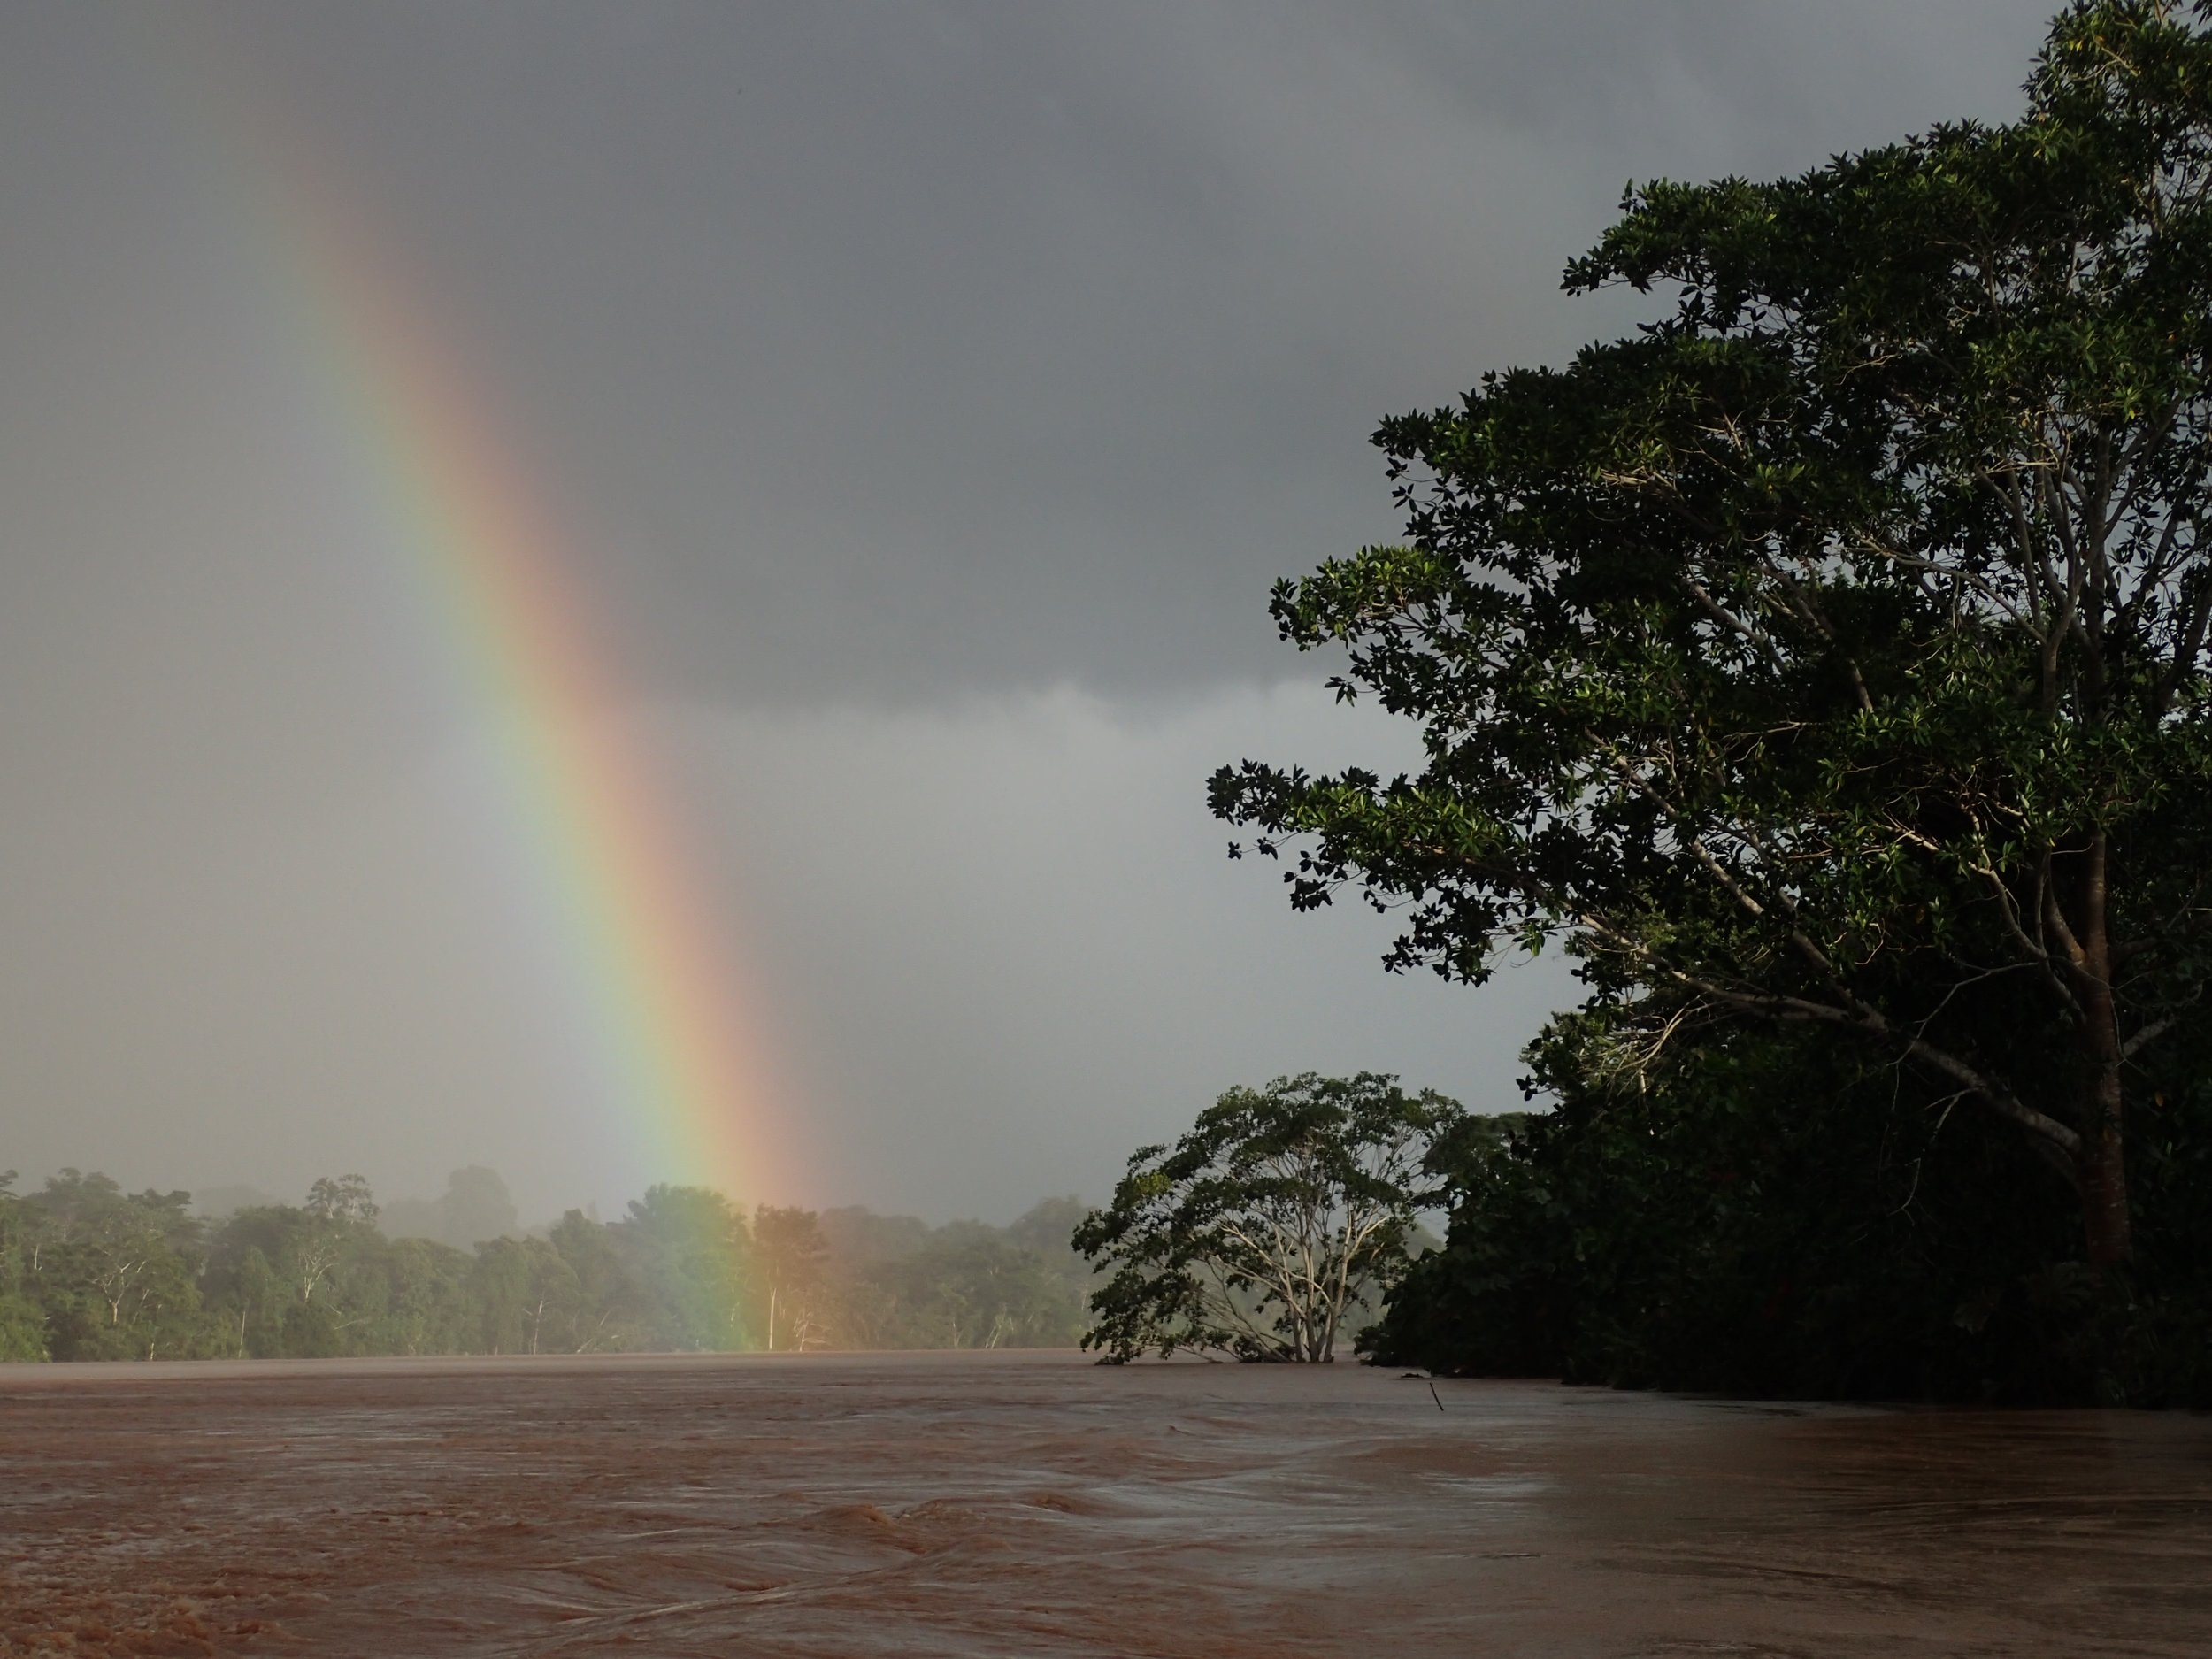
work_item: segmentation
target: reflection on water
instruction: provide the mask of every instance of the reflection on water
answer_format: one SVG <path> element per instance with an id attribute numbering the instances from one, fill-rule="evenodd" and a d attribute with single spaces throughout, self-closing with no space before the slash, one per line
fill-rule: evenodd
<path id="1" fill-rule="evenodd" d="M 509 1655 L 2201 1655 L 2212 1650 L 2212 1421 L 2173 1416 L 1768 1408 L 1507 1383 L 1421 1383 L 1357 1368 L 1092 1367 L 1072 1356 L 996 1355 L 0 1369 L 0 1655 L 73 1636 L 73 1652 Z"/>

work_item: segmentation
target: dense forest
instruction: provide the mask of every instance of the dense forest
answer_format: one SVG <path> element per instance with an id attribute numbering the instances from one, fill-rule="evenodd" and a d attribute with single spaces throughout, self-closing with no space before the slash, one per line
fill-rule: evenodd
<path id="1" fill-rule="evenodd" d="M 2138 1242 L 2125 1270 L 2097 1270 L 2083 1260 L 2067 1184 L 1995 1125 L 1839 1040 L 1740 1030 L 1705 1033 L 1640 1074 L 1620 1065 L 1616 1030 L 1603 1011 L 1563 1018 L 1536 1048 L 1531 1084 L 1555 1098 L 1552 1110 L 1468 1120 L 1432 1156 L 1455 1196 L 1448 1248 L 1413 1262 L 1373 1342 L 1375 1358 L 1464 1373 L 1563 1376 L 1569 1381 L 1788 1396 L 1964 1399 L 2019 1403 L 2212 1404 L 2212 1055 L 2193 1040 L 2147 1079 L 2133 1174 Z"/>
<path id="2" fill-rule="evenodd" d="M 303 1204 L 271 1202 L 242 1190 L 198 1210 L 186 1191 L 127 1193 L 107 1177 L 65 1170 L 22 1194 L 12 1171 L 0 1176 L 0 1361 L 1069 1346 L 1083 1335 L 1089 1270 L 1067 1242 L 1084 1210 L 1074 1198 L 1045 1201 L 1007 1228 L 962 1221 L 941 1226 L 856 1208 L 820 1211 L 761 1206 L 749 1216 L 708 1188 L 656 1185 L 611 1223 L 572 1210 L 549 1227 L 523 1231 L 495 1174 L 477 1168 L 457 1172 L 442 1199 L 380 1210 L 358 1176 L 317 1180 Z"/>

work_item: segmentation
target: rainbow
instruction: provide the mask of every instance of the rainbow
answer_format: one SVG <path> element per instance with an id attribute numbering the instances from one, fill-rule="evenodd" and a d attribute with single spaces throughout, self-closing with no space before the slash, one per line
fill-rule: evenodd
<path id="1" fill-rule="evenodd" d="M 431 626 L 495 737 L 515 834 L 528 856 L 597 1043 L 611 1105 L 643 1136 L 649 1169 L 749 1202 L 789 1192 L 780 1143 L 790 1117 L 757 1009 L 763 999 L 719 939 L 669 795 L 616 717 L 636 703 L 590 624 L 593 612 L 549 501 L 492 417 L 493 403 L 375 234 L 324 173 L 308 172 L 304 143 L 269 144 L 252 144 L 272 181 L 263 210 L 304 338 L 318 358 L 344 442 L 367 472 Z"/>

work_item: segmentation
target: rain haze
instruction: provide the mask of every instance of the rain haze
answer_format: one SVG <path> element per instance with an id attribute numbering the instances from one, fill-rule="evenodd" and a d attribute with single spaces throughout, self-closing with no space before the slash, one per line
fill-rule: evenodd
<path id="1" fill-rule="evenodd" d="M 420 309 L 442 373 L 496 431 L 610 665 L 583 715 L 605 749 L 641 757 L 687 846 L 685 901 L 736 967 L 780 1162 L 745 1198 L 1007 1218 L 1048 1193 L 1102 1196 L 1133 1145 L 1170 1136 L 1222 1087 L 1302 1071 L 1389 1071 L 1489 1110 L 1518 1104 L 1517 1051 L 1574 987 L 1548 962 L 1473 991 L 1379 971 L 1389 925 L 1354 907 L 1293 917 L 1267 866 L 1226 862 L 1203 779 L 1239 757 L 1394 769 L 1414 758 L 1409 733 L 1320 689 L 1333 666 L 1279 645 L 1265 611 L 1270 582 L 1396 530 L 1370 431 L 1384 413 L 1448 401 L 1489 367 L 1557 359 L 1638 315 L 1632 296 L 1562 297 L 1559 268 L 1603 231 L 1629 178 L 1785 173 L 1949 117 L 2011 113 L 2050 0 L 1133 5 L 287 4 L 11 6 L 0 25 L 0 748 L 11 810 L 0 820 L 0 1166 L 102 1168 L 132 1187 L 248 1183 L 296 1200 L 316 1175 L 358 1170 L 385 1195 L 434 1193 L 457 1164 L 500 1170 L 530 1221 L 688 1176 L 678 1140 L 602 1061 L 600 987 L 534 861 L 544 826 L 506 780 L 503 718 L 419 573 L 420 515 L 396 498 L 373 361 L 330 360 L 330 278 L 300 273 L 310 210 L 331 211 Z"/>

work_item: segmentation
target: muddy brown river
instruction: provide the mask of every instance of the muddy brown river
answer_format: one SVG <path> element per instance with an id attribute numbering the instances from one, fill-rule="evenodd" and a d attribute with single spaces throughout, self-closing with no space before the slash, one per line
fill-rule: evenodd
<path id="1" fill-rule="evenodd" d="M 224 1366 L 0 1367 L 0 1653 L 427 1655 L 1879 1655 L 2212 1654 L 2212 1420 L 2180 1416 L 1766 1407 L 1517 1383 L 1422 1382 L 1357 1367 L 1093 1366 L 1069 1354 L 338 1363 Z"/>

